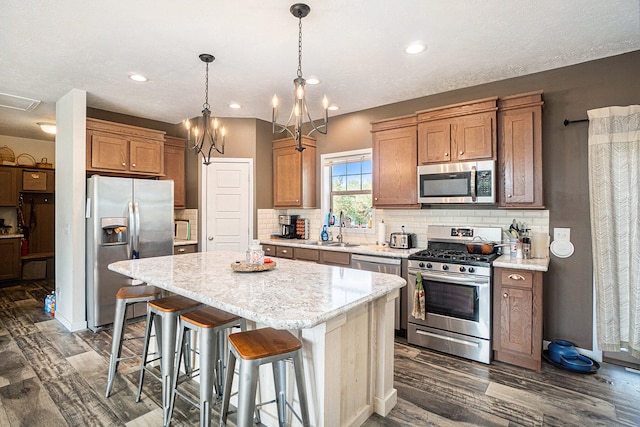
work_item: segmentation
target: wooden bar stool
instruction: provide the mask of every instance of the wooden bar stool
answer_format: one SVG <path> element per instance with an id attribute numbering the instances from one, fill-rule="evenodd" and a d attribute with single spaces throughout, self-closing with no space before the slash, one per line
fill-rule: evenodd
<path id="1" fill-rule="evenodd" d="M 222 397 L 225 364 L 224 363 L 224 350 L 227 332 L 234 327 L 239 327 L 242 331 L 246 331 L 246 320 L 240 317 L 212 307 L 208 307 L 180 315 L 180 324 L 177 342 L 179 346 L 176 354 L 172 386 L 172 391 L 169 415 L 170 420 L 175 403 L 176 394 L 200 409 L 200 427 L 211 426 L 211 410 L 212 390 L 215 386 L 217 399 Z M 191 331 L 198 331 L 199 354 L 200 366 L 199 370 L 200 380 L 200 403 L 195 402 L 187 396 L 178 390 L 178 380 L 180 369 L 180 363 L 185 344 L 185 334 Z M 215 385 L 213 380 L 215 375 Z"/>
<path id="2" fill-rule="evenodd" d="M 162 383 L 163 426 L 167 426 L 172 386 L 171 381 L 173 376 L 174 356 L 176 349 L 176 335 L 179 315 L 205 307 L 204 304 L 179 295 L 175 295 L 154 300 L 147 303 L 147 319 L 144 348 L 142 358 L 138 391 L 136 402 L 139 402 L 142 390 L 145 372 L 148 372 Z M 148 350 L 152 326 L 157 315 L 161 317 L 161 330 L 156 329 L 156 336 L 160 337 L 158 344 L 161 348 L 159 357 L 152 360 L 147 361 Z M 160 359 L 161 367 L 161 377 L 156 376 L 146 365 Z M 185 363 L 190 372 L 190 363 L 185 358 Z"/>
<path id="3" fill-rule="evenodd" d="M 116 305 L 113 326 L 112 346 L 111 350 L 106 393 L 106 397 L 110 396 L 116 371 L 120 361 L 131 358 L 140 356 L 121 357 L 121 353 L 123 341 L 136 338 L 123 338 L 125 323 L 126 311 L 128 306 L 137 303 L 148 302 L 161 297 L 161 290 L 153 286 L 143 285 L 129 286 L 120 288 L 116 294 Z"/>
<path id="4" fill-rule="evenodd" d="M 221 426 L 226 424 L 236 359 L 241 358 L 239 378 L 237 418 L 237 427 L 251 427 L 253 423 L 253 415 L 255 411 L 255 401 L 259 366 L 268 363 L 272 363 L 275 387 L 278 416 L 280 426 L 286 426 L 285 410 L 287 406 L 292 409 L 290 404 L 286 400 L 286 370 L 285 361 L 289 358 L 293 361 L 302 419 L 292 410 L 293 414 L 300 420 L 305 427 L 310 425 L 302 356 L 302 343 L 288 331 L 269 328 L 263 328 L 249 331 L 231 334 L 228 339 L 229 345 L 229 355 L 221 412 Z"/>

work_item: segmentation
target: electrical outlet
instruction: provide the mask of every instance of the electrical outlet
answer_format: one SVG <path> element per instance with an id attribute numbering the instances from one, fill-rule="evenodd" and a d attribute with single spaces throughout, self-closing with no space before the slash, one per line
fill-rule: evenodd
<path id="1" fill-rule="evenodd" d="M 554 240 L 565 241 L 570 241 L 570 228 L 554 228 Z"/>

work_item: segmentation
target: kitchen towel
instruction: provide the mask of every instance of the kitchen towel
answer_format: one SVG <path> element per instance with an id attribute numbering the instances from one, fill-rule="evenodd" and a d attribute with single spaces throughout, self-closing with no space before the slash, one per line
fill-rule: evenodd
<path id="1" fill-rule="evenodd" d="M 422 282 L 421 272 L 416 272 L 416 283 L 415 287 L 413 308 L 412 315 L 415 319 L 425 320 L 426 316 L 426 305 L 425 294 Z"/>

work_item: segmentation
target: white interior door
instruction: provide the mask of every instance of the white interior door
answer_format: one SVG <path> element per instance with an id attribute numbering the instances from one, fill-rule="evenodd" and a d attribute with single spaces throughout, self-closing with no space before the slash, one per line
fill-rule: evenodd
<path id="1" fill-rule="evenodd" d="M 202 208 L 203 228 L 202 233 L 203 251 L 230 250 L 245 252 L 253 235 L 253 159 L 217 159 L 207 166 L 203 165 Z"/>

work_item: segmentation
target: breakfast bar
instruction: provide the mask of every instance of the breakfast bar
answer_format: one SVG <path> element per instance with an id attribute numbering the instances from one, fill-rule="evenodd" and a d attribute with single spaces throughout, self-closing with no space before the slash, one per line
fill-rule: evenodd
<path id="1" fill-rule="evenodd" d="M 384 416 L 395 406 L 397 399 L 396 391 L 393 387 L 393 361 L 395 300 L 406 281 L 398 276 L 277 258 L 272 269 L 258 272 L 237 272 L 232 267 L 246 258 L 244 252 L 216 251 L 114 262 L 108 266 L 110 270 L 243 317 L 248 320 L 250 328 L 270 327 L 289 330 L 300 338 L 303 344 L 304 363 L 312 426 L 359 426 L 374 412 Z M 260 401 L 273 399 L 272 377 L 269 370 L 260 373 Z M 261 422 L 266 425 L 277 425 L 277 417 L 274 405 L 268 405 L 261 408 Z M 289 392 L 290 399 L 296 394 Z M 293 401 L 294 409 L 299 402 Z M 295 426 L 298 421 L 292 417 Z"/>

